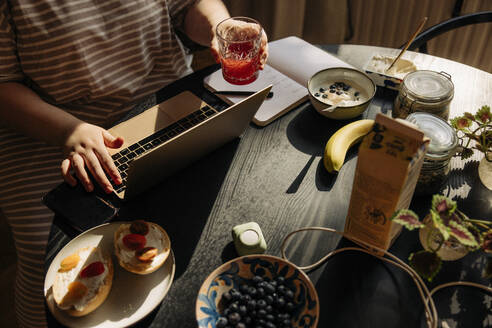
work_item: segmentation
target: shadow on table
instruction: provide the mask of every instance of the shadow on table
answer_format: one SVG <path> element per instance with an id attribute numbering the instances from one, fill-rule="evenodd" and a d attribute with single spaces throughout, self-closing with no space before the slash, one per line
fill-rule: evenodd
<path id="1" fill-rule="evenodd" d="M 491 327 L 491 309 L 487 305 L 492 301 L 490 293 L 488 298 L 481 290 L 467 287 L 450 287 L 437 292 L 433 297 L 440 320 L 444 320 L 452 327 Z M 486 263 L 486 255 L 482 252 L 474 252 L 457 261 L 443 261 L 441 269 L 432 282 L 425 282 L 430 290 L 441 284 L 453 281 L 469 281 L 489 285 L 491 282 L 482 276 Z M 419 239 L 418 231 L 413 231 L 403 230 L 390 250 L 396 256 L 408 263 L 407 259 L 411 253 L 422 249 Z M 401 291 L 409 295 L 410 291 L 415 291 L 416 287 L 402 271 L 400 271 L 395 281 L 398 281 Z M 423 320 L 423 308 L 420 299 L 417 294 L 415 300 L 410 300 L 409 306 L 415 306 L 417 314 L 421 316 Z M 415 327 L 427 327 L 425 323 L 422 321 L 421 325 Z M 393 271 L 399 271 L 395 267 Z"/>
<path id="2" fill-rule="evenodd" d="M 144 219 L 158 223 L 168 232 L 171 240 L 171 246 L 174 252 L 176 260 L 176 270 L 175 279 L 179 278 L 186 269 L 203 230 L 238 146 L 240 139 L 239 138 L 230 142 L 186 168 L 172 176 L 159 185 L 124 205 L 119 212 L 119 219 L 124 220 Z"/>
<path id="3" fill-rule="evenodd" d="M 328 139 L 340 128 L 351 121 L 341 121 L 329 119 L 317 113 L 311 105 L 307 104 L 301 110 L 290 122 L 286 131 L 289 142 L 297 149 L 302 152 L 311 156 L 303 168 L 301 168 L 298 175 L 291 184 L 286 192 L 289 193 L 295 193 L 298 189 L 306 175 L 313 162 L 316 157 L 323 157 L 325 146 Z M 317 171 L 316 185 L 319 191 L 330 191 L 336 179 L 336 175 L 332 175 L 327 172 L 318 168 Z"/>
<path id="4" fill-rule="evenodd" d="M 409 277 L 393 268 L 380 264 L 377 259 L 362 255 L 354 254 L 347 254 L 333 258 L 326 267 L 316 286 L 320 301 L 320 316 L 319 327 L 384 327 L 388 328 L 413 327 L 427 327 L 425 322 L 422 303 L 414 285 L 410 281 Z M 490 294 L 488 298 L 478 290 L 465 287 L 443 289 L 434 296 L 440 323 L 443 319 L 452 327 L 491 327 L 492 309 L 486 304 L 490 304 Z M 465 275 L 462 280 L 471 280 Z"/>
<path id="5" fill-rule="evenodd" d="M 221 255 L 221 259 L 223 263 L 225 263 L 239 256 L 240 256 L 237 252 L 235 247 L 234 242 L 230 242 L 224 247 L 222 252 Z"/>
<path id="6" fill-rule="evenodd" d="M 385 263 L 369 255 L 355 251 L 349 251 L 336 255 L 315 271 L 320 270 L 315 285 L 320 301 L 320 316 L 319 327 L 422 327 L 426 327 L 422 301 L 413 282 L 407 273 L 392 265 Z M 465 287 L 453 288 L 438 291 L 434 297 L 439 318 L 445 320 L 452 327 L 490 327 L 491 323 L 490 292 L 488 298 L 482 291 Z M 481 276 L 486 260 L 482 253 L 472 253 L 461 260 L 444 262 L 440 272 L 431 283 L 427 283 L 429 290 L 443 283 L 457 280 L 479 282 L 487 285 L 488 281 Z M 421 249 L 417 232 L 404 230 L 390 249 L 391 253 L 406 261 L 410 253 Z M 336 249 L 356 245 L 346 239 L 341 239 Z M 313 270 L 309 275 L 317 275 Z"/>
<path id="7" fill-rule="evenodd" d="M 466 287 L 448 287 L 436 292 L 433 297 L 440 320 L 446 321 L 450 327 L 492 327 L 492 309 L 490 305 L 492 298 L 492 294 L 476 288 Z M 468 281 L 483 284 L 490 287 L 490 280 L 485 279 L 482 275 L 488 259 L 480 252 L 475 252 L 468 255 L 460 261 L 456 262 L 445 262 L 441 270 L 445 272 L 447 276 L 454 276 L 453 280 Z M 440 272 L 429 288 L 433 288 L 440 284 L 450 281 L 450 279 L 445 279 Z"/>
<path id="8" fill-rule="evenodd" d="M 453 168 L 446 183 L 437 194 L 441 194 L 448 197 L 455 195 L 452 199 L 457 202 L 458 209 L 465 213 L 468 217 L 475 219 L 486 219 L 490 220 L 492 217 L 492 191 L 488 189 L 483 185 L 478 176 L 478 161 L 467 161 L 463 168 Z M 422 218 L 428 213 L 431 205 L 432 195 L 415 195 L 412 200 L 410 207 L 413 210 Z"/>
<path id="9" fill-rule="evenodd" d="M 456 189 L 465 188 L 469 189 L 465 195 L 460 193 L 454 199 L 458 204 L 458 208 L 472 218 L 479 219 L 492 219 L 492 191 L 483 185 L 478 175 L 478 171 L 479 161 L 468 161 L 465 164 L 463 169 L 452 169 L 448 181 L 449 189 Z"/>
<path id="10" fill-rule="evenodd" d="M 416 288 L 406 273 L 369 255 L 354 251 L 348 251 L 343 253 L 336 255 L 326 263 L 320 276 L 316 283 L 316 287 L 320 301 L 320 316 L 319 327 L 419 327 L 423 308 Z M 336 249 L 355 245 L 346 239 L 342 239 Z"/>

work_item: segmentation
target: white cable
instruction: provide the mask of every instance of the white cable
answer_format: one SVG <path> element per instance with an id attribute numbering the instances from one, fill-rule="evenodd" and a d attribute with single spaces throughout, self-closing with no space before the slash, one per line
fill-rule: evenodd
<path id="1" fill-rule="evenodd" d="M 413 280 L 418 290 L 424 306 L 424 310 L 426 317 L 426 321 L 429 328 L 437 328 L 438 324 L 438 315 L 432 295 L 440 289 L 452 286 L 467 286 L 481 289 L 492 294 L 492 288 L 481 284 L 471 282 L 461 281 L 452 282 L 439 285 L 430 291 L 418 273 L 406 263 L 394 255 L 387 251 L 371 245 L 354 237 L 347 237 L 344 233 L 331 228 L 321 227 L 306 227 L 290 232 L 284 239 L 281 246 L 281 250 L 282 256 L 285 260 L 289 261 L 285 253 L 286 244 L 289 238 L 298 232 L 320 230 L 335 233 L 350 240 L 361 247 L 347 247 L 338 249 L 330 252 L 314 263 L 310 265 L 297 267 L 303 271 L 313 270 L 325 262 L 334 255 L 347 251 L 359 251 L 370 255 L 392 264 L 405 271 Z M 443 325 L 446 324 L 443 320 Z"/>

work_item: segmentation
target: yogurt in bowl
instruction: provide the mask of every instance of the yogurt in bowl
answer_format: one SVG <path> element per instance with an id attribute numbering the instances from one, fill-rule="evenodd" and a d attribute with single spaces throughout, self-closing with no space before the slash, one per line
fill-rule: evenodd
<path id="1" fill-rule="evenodd" d="M 322 70 L 314 74 L 308 81 L 308 90 L 310 99 L 313 106 L 321 115 L 334 119 L 350 119 L 358 116 L 363 113 L 373 98 L 376 91 L 376 86 L 372 80 L 364 73 L 355 69 L 343 67 L 336 67 Z"/>
<path id="2" fill-rule="evenodd" d="M 347 81 L 337 81 L 332 83 L 327 87 L 320 87 L 317 92 L 314 93 L 314 96 L 324 103 L 333 107 L 338 106 L 353 106 L 358 105 L 367 101 L 369 97 L 367 93 L 363 88 L 359 87 L 356 83 Z"/>

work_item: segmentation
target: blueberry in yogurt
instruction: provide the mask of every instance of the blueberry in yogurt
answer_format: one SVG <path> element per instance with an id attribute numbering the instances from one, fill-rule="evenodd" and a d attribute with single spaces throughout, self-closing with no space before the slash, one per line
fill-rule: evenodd
<path id="1" fill-rule="evenodd" d="M 354 106 L 364 102 L 368 100 L 369 96 L 365 93 L 364 89 L 359 87 L 355 81 L 339 81 L 329 82 L 323 85 L 319 85 L 316 90 L 319 90 L 319 92 L 315 92 L 314 96 L 324 103 L 329 105 L 336 106 Z"/>

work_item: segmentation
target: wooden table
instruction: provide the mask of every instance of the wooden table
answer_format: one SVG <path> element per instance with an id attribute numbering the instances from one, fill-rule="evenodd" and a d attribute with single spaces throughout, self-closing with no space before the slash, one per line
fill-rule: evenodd
<path id="1" fill-rule="evenodd" d="M 195 314 L 195 302 L 198 290 L 203 281 L 212 270 L 226 261 L 236 256 L 231 237 L 232 226 L 255 220 L 261 227 L 268 245 L 267 254 L 280 256 L 281 242 L 287 234 L 297 228 L 309 226 L 324 226 L 343 231 L 357 158 L 355 149 L 349 151 L 346 162 L 338 175 L 329 175 L 323 167 L 321 159 L 326 140 L 339 128 L 348 122 L 334 121 L 322 117 L 307 103 L 262 129 L 251 125 L 240 139 L 228 144 L 167 180 L 158 187 L 121 207 L 118 220 L 145 218 L 160 223 L 170 235 L 176 259 L 176 275 L 170 291 L 160 306 L 136 326 L 165 327 L 196 327 Z M 406 274 L 369 256 L 356 253 L 348 253 L 336 257 L 309 274 L 319 294 L 321 309 L 319 327 L 424 327 L 422 306 L 415 287 Z M 418 54 L 428 69 L 450 73 L 455 86 L 455 96 L 451 105 L 451 118 L 465 111 L 473 112 L 483 105 L 492 103 L 492 74 L 445 59 Z M 435 296 L 440 317 L 467 327 L 480 327 L 492 324 L 490 308 L 491 297 L 465 288 L 444 290 Z M 490 218 L 492 211 L 492 192 L 481 185 L 476 173 L 478 154 L 473 159 L 464 163 L 457 159 L 452 162 L 454 172 L 453 183 L 442 192 L 455 199 L 466 213 L 477 218 Z M 287 249 L 287 255 L 295 264 L 302 265 L 313 263 L 328 251 L 349 243 L 334 235 L 314 232 L 300 234 L 292 240 Z M 484 257 L 479 254 L 471 254 L 459 261 L 446 263 L 430 287 L 443 282 L 460 279 L 488 283 L 481 278 Z M 395 49 L 350 45 L 323 47 L 356 67 L 363 67 L 373 53 L 397 53 Z M 416 232 L 404 231 L 390 250 L 404 260 L 412 252 L 421 248 Z M 390 113 L 396 92 L 380 89 L 364 116 L 373 117 L 378 112 Z M 68 239 L 54 226 L 48 249 L 47 264 Z M 421 214 L 430 206 L 430 197 L 415 197 L 411 207 Z M 57 326 L 52 319 L 49 326 Z"/>

